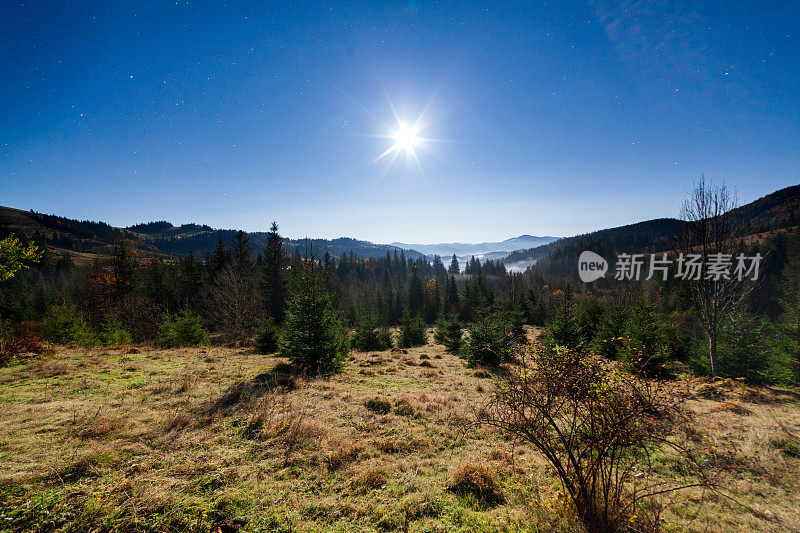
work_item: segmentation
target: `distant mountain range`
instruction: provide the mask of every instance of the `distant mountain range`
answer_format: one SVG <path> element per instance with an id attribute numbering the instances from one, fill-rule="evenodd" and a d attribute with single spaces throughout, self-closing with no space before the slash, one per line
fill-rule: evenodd
<path id="1" fill-rule="evenodd" d="M 380 244 L 344 237 L 336 239 L 309 239 L 314 252 L 320 256 L 326 252 L 336 257 L 351 253 L 358 257 L 381 257 L 388 253 L 403 253 L 406 258 L 440 255 L 445 264 L 454 253 L 463 266 L 472 255 L 482 260 L 501 260 L 509 270 L 519 271 L 538 261 L 546 261 L 556 270 L 568 267 L 571 273 L 578 254 L 585 249 L 633 253 L 657 252 L 676 249 L 676 237 L 683 228 L 684 222 L 670 218 L 647 221 L 566 238 L 524 235 L 498 242 L 468 243 L 416 244 L 396 242 L 389 244 Z M 182 256 L 194 251 L 202 256 L 214 249 L 221 238 L 227 245 L 235 240 L 236 230 L 212 228 L 206 225 L 186 224 L 177 227 L 166 221 L 152 222 L 118 229 L 102 222 L 76 220 L 0 206 L 0 238 L 13 232 L 28 239 L 38 239 L 54 249 L 68 251 L 85 258 L 108 253 L 115 239 L 122 237 L 130 240 L 142 253 L 157 256 Z M 744 237 L 755 239 L 777 232 L 788 232 L 794 236 L 800 229 L 800 184 L 780 190 L 734 210 Z M 248 236 L 256 253 L 262 252 L 266 245 L 266 232 L 249 232 Z M 285 248 L 290 252 L 305 250 L 306 239 L 284 239 Z"/>
<path id="2" fill-rule="evenodd" d="M 558 237 L 522 235 L 517 237 L 495 242 L 468 243 L 413 244 L 409 243 L 394 242 L 390 244 L 399 248 L 416 251 L 430 257 L 437 255 L 441 256 L 445 262 L 455 254 L 462 264 L 472 256 L 483 260 L 490 259 L 500 259 L 514 251 L 533 248 L 555 241 Z"/>
<path id="3" fill-rule="evenodd" d="M 207 225 L 187 224 L 176 226 L 167 221 L 161 221 L 138 224 L 124 228 L 116 228 L 102 222 L 76 220 L 6 207 L 0 207 L 0 237 L 13 232 L 24 237 L 43 239 L 50 247 L 77 253 L 102 255 L 108 253 L 114 240 L 119 237 L 127 238 L 144 254 L 171 256 L 183 256 L 191 252 L 203 255 L 213 251 L 220 239 L 226 244 L 234 242 L 237 231 L 230 229 L 216 229 Z M 345 237 L 334 239 L 308 239 L 312 249 L 318 256 L 327 252 L 336 257 L 351 253 L 358 257 L 381 257 L 388 253 L 403 253 L 406 258 L 417 258 L 425 254 L 431 260 L 435 254 L 441 255 L 445 261 L 455 252 L 463 264 L 473 255 L 482 259 L 500 259 L 512 251 L 532 247 L 555 240 L 555 237 L 537 237 L 525 235 L 499 242 L 472 244 L 459 243 L 424 245 L 414 245 L 398 243 L 380 244 Z M 248 232 L 248 236 L 256 254 L 266 248 L 267 232 Z M 289 253 L 296 251 L 303 253 L 306 243 L 305 239 L 284 239 L 284 245 Z"/>
<path id="4" fill-rule="evenodd" d="M 40 239 L 52 248 L 87 255 L 103 255 L 108 253 L 115 239 L 123 237 L 129 240 L 144 254 L 167 256 L 184 256 L 191 252 L 202 256 L 213 251 L 220 239 L 227 245 L 235 240 L 237 230 L 212 228 L 208 225 L 186 224 L 177 227 L 166 221 L 139 224 L 125 228 L 115 228 L 103 222 L 71 220 L 67 218 L 0 206 L 0 238 L 12 232 L 30 239 Z M 419 258 L 422 254 L 412 250 L 401 250 L 392 245 L 377 244 L 351 238 L 342 237 L 335 239 L 308 239 L 312 252 L 321 257 L 326 251 L 336 258 L 351 252 L 358 257 L 381 257 L 388 253 L 401 252 L 408 258 Z M 248 232 L 250 243 L 257 254 L 263 251 L 266 246 L 267 232 Z M 284 247 L 290 253 L 297 251 L 303 254 L 306 244 L 306 239 L 284 239 Z"/>

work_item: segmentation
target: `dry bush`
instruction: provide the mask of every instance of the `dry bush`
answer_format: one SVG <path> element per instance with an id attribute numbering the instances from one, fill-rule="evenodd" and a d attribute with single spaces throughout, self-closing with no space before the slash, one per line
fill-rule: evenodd
<path id="1" fill-rule="evenodd" d="M 505 498 L 496 476 L 486 465 L 467 462 L 458 465 L 452 474 L 447 489 L 452 492 L 459 495 L 471 495 L 487 505 L 493 506 L 504 502 Z"/>
<path id="2" fill-rule="evenodd" d="M 598 357 L 580 355 L 565 349 L 548 349 L 528 347 L 520 351 L 519 366 L 507 367 L 507 380 L 498 383 L 493 397 L 482 416 L 484 422 L 528 443 L 541 452 L 558 477 L 578 516 L 589 532 L 617 531 L 631 527 L 631 517 L 642 512 L 643 501 L 656 495 L 692 486 L 709 484 L 705 477 L 700 477 L 699 481 L 651 483 L 653 453 L 678 447 L 669 437 L 683 420 L 682 398 L 660 384 L 641 379 Z M 688 450 L 680 449 L 679 459 L 687 461 L 682 470 L 702 475 Z"/>
<path id="3" fill-rule="evenodd" d="M 410 399 L 403 397 L 395 401 L 394 413 L 399 416 L 413 417 L 416 412 L 415 404 Z"/>
<path id="4" fill-rule="evenodd" d="M 73 365 L 66 361 L 56 359 L 45 358 L 39 359 L 30 366 L 40 377 L 49 378 L 67 374 L 74 369 Z"/>
<path id="5" fill-rule="evenodd" d="M 0 320 L 0 365 L 4 364 L 13 358 L 23 354 L 35 354 L 52 353 L 52 347 L 43 345 L 41 341 L 41 336 L 37 324 L 28 322 L 19 323 L 12 327 L 7 323 Z"/>
<path id="6" fill-rule="evenodd" d="M 377 397 L 373 397 L 368 399 L 364 401 L 364 406 L 371 411 L 380 414 L 387 414 L 391 412 L 392 408 L 391 402 L 385 399 Z"/>

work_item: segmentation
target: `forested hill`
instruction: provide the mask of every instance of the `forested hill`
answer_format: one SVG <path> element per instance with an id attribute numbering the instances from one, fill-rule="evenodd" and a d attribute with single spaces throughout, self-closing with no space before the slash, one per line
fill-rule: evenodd
<path id="1" fill-rule="evenodd" d="M 186 255 L 191 251 L 202 255 L 213 251 L 220 239 L 228 246 L 235 240 L 237 230 L 213 229 L 204 226 L 197 230 L 181 231 L 182 226 L 166 232 L 138 235 L 144 240 L 150 243 L 161 252 L 170 255 Z M 370 257 L 375 258 L 384 257 L 388 251 L 392 254 L 396 249 L 399 254 L 402 249 L 389 245 L 376 244 L 351 238 L 341 237 L 333 240 L 312 238 L 308 240 L 310 251 L 317 255 L 321 255 L 327 252 L 338 258 L 351 253 L 360 258 Z M 255 251 L 262 251 L 266 246 L 267 232 L 252 232 L 247 234 Z M 284 248 L 290 253 L 297 251 L 303 254 L 307 243 L 305 239 L 292 239 L 284 238 Z M 405 257 L 415 259 L 423 255 L 411 250 L 403 250 Z"/>
<path id="2" fill-rule="evenodd" d="M 684 226 L 683 222 L 677 219 L 663 218 L 614 228 L 606 229 L 586 234 L 562 239 L 549 244 L 528 250 L 515 252 L 506 257 L 503 261 L 505 265 L 541 263 L 539 267 L 556 272 L 573 271 L 579 254 L 585 250 L 591 250 L 605 257 L 610 256 L 617 252 L 636 253 L 647 253 L 673 249 L 676 244 L 676 236 L 680 234 Z"/>
<path id="3" fill-rule="evenodd" d="M 604 256 L 610 256 L 616 253 L 647 253 L 671 250 L 676 248 L 678 235 L 683 231 L 684 223 L 678 219 L 662 218 L 561 239 L 549 244 L 509 254 L 503 261 L 506 265 L 519 265 L 523 266 L 548 259 L 539 267 L 549 271 L 566 271 L 573 272 L 578 255 L 584 250 L 592 250 Z M 750 203 L 737 208 L 732 211 L 742 236 L 769 233 L 800 226 L 800 184 L 779 190 Z"/>
<path id="4" fill-rule="evenodd" d="M 120 237 L 128 239 L 140 252 L 156 255 L 186 255 L 190 252 L 198 253 L 202 256 L 213 251 L 221 238 L 227 246 L 235 240 L 237 230 L 215 229 L 207 225 L 187 224 L 176 227 L 166 221 L 161 221 L 135 225 L 127 228 L 115 228 L 103 222 L 82 221 L 0 206 L 0 238 L 12 233 L 24 239 L 42 242 L 53 248 L 73 252 L 93 254 L 108 254 L 114 240 Z M 336 257 L 352 253 L 357 257 L 383 257 L 388 253 L 401 252 L 400 248 L 343 237 L 335 239 L 309 239 L 312 251 L 320 256 L 326 252 Z M 253 232 L 248 234 L 253 249 L 258 253 L 266 247 L 266 232 Z M 284 239 L 284 246 L 290 254 L 296 251 L 303 253 L 306 245 L 305 239 Z M 412 250 L 401 250 L 406 258 L 419 258 L 421 254 Z"/>

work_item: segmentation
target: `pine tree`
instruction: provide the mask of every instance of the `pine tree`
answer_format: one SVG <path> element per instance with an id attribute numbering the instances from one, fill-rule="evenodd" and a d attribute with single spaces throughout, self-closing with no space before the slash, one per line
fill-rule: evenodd
<path id="1" fill-rule="evenodd" d="M 252 248 L 250 244 L 249 237 L 245 232 L 239 230 L 236 234 L 235 240 L 232 246 L 231 256 L 234 267 L 242 274 L 250 274 L 255 264 L 254 256 Z"/>
<path id="2" fill-rule="evenodd" d="M 229 263 L 230 259 L 230 255 L 226 247 L 222 238 L 220 237 L 213 253 L 208 260 L 209 269 L 212 275 L 215 274 L 225 268 Z"/>
<path id="3" fill-rule="evenodd" d="M 432 267 L 433 276 L 438 280 L 444 280 L 447 274 L 447 272 L 440 256 L 435 254 L 434 257 Z"/>
<path id="4" fill-rule="evenodd" d="M 328 372 L 336 370 L 342 366 L 349 351 L 349 334 L 343 326 L 333 306 L 332 299 L 319 272 L 314 259 L 307 256 L 296 275 L 287 305 L 286 315 L 279 347 L 280 354 L 291 360 L 292 364 L 305 371 L 314 372 Z"/>
<path id="5" fill-rule="evenodd" d="M 273 222 L 267 235 L 267 244 L 264 257 L 264 264 L 262 274 L 262 289 L 264 294 L 266 311 L 276 324 L 280 325 L 285 317 L 286 281 L 284 268 L 285 258 L 285 252 L 283 248 L 282 238 L 279 234 L 277 222 Z"/>
<path id="6" fill-rule="evenodd" d="M 191 250 L 188 255 L 180 262 L 180 268 L 179 297 L 181 307 L 192 307 L 197 305 L 200 295 L 202 285 L 201 270 L 201 265 Z"/>
<path id="7" fill-rule="evenodd" d="M 454 275 L 450 274 L 447 279 L 445 289 L 443 307 L 444 315 L 459 314 L 459 296 Z"/>
<path id="8" fill-rule="evenodd" d="M 426 284 L 424 308 L 424 317 L 426 322 L 430 324 L 435 323 L 438 317 L 441 304 L 441 299 L 438 280 L 434 279 L 429 279 Z"/>
<path id="9" fill-rule="evenodd" d="M 460 266 L 457 258 L 455 254 L 453 254 L 450 266 L 449 265 L 448 273 L 454 276 L 460 273 Z"/>
<path id="10" fill-rule="evenodd" d="M 421 278 L 416 267 L 412 267 L 409 281 L 408 292 L 408 310 L 411 316 L 413 317 L 422 313 L 424 309 L 425 298 L 425 294 Z"/>

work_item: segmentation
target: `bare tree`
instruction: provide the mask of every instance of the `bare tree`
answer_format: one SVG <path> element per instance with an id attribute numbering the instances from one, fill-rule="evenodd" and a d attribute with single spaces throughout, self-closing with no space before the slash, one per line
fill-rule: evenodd
<path id="1" fill-rule="evenodd" d="M 681 216 L 686 222 L 685 230 L 680 239 L 681 252 L 686 256 L 697 253 L 702 259 L 702 265 L 696 278 L 684 277 L 691 287 L 691 297 L 704 333 L 708 340 L 710 370 L 713 377 L 717 375 L 718 340 L 721 327 L 727 315 L 741 301 L 745 294 L 745 283 L 734 276 L 710 276 L 708 259 L 716 254 L 723 254 L 715 257 L 732 257 L 739 233 L 737 219 L 731 211 L 737 207 L 738 201 L 736 195 L 731 193 L 725 185 L 719 186 L 707 182 L 702 176 L 682 205 Z"/>
<path id="2" fill-rule="evenodd" d="M 231 265 L 226 267 L 216 275 L 208 293 L 207 315 L 228 340 L 241 342 L 247 339 L 253 332 L 258 320 L 258 307 L 255 295 L 255 285 L 253 277 L 248 270 Z"/>

